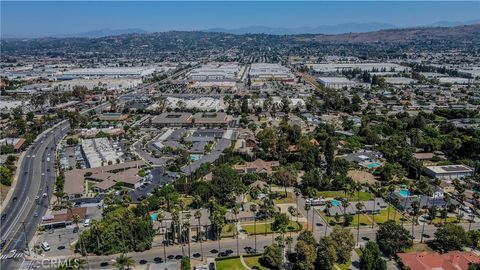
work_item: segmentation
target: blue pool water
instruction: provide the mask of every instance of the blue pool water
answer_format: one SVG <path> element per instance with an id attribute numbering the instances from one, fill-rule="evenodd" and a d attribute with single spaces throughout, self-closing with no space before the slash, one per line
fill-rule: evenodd
<path id="1" fill-rule="evenodd" d="M 190 156 L 190 160 L 192 161 L 196 161 L 203 155 L 196 154 L 191 154 Z"/>
<path id="2" fill-rule="evenodd" d="M 408 189 L 402 189 L 399 191 L 399 195 L 403 197 L 407 197 L 411 194 L 410 193 Z"/>
<path id="3" fill-rule="evenodd" d="M 371 169 L 374 168 L 381 166 L 381 164 L 377 163 L 369 163 L 371 164 L 367 164 L 367 168 Z"/>
<path id="4" fill-rule="evenodd" d="M 152 213 L 150 216 L 152 221 L 156 221 L 157 217 L 157 213 Z"/>
<path id="5" fill-rule="evenodd" d="M 335 199 L 332 199 L 331 202 L 332 206 L 340 206 L 343 204 L 341 202 Z"/>

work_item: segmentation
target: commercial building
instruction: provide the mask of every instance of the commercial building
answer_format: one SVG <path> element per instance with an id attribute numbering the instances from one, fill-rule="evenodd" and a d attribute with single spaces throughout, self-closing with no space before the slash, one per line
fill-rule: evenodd
<path id="1" fill-rule="evenodd" d="M 279 64 L 273 63 L 255 63 L 251 65 L 249 73 L 251 80 L 260 81 L 294 81 L 294 76 L 289 69 Z"/>
<path id="2" fill-rule="evenodd" d="M 356 82 L 352 81 L 345 77 L 318 77 L 317 80 L 320 84 L 327 88 L 335 89 L 340 90 L 344 88 L 350 89 L 356 85 Z"/>
<path id="3" fill-rule="evenodd" d="M 151 121 L 152 125 L 156 125 L 161 127 L 166 126 L 227 126 L 232 117 L 223 112 L 214 112 L 212 113 L 202 112 L 194 114 L 189 113 L 177 112 L 165 112 L 157 116 L 153 117 Z"/>
<path id="4" fill-rule="evenodd" d="M 81 144 L 82 153 L 86 162 L 87 167 L 92 168 L 103 166 L 108 164 L 112 164 L 119 163 L 123 161 L 123 153 L 116 143 L 106 138 L 96 138 L 92 139 L 82 139 Z"/>
<path id="5" fill-rule="evenodd" d="M 198 68 L 193 70 L 189 72 L 187 76 L 189 80 L 196 81 L 234 81 L 238 79 L 240 74 L 241 68 L 238 64 L 232 63 L 211 63 Z"/>
<path id="6" fill-rule="evenodd" d="M 147 67 L 104 67 L 100 68 L 88 68 L 74 69 L 61 73 L 60 79 L 90 78 L 106 77 L 109 78 L 121 78 L 125 77 L 132 78 L 138 78 L 152 74 L 155 70 L 155 68 Z"/>
<path id="7" fill-rule="evenodd" d="M 471 176 L 473 175 L 474 171 L 473 169 L 465 165 L 445 165 L 441 166 L 429 166 L 425 167 L 425 173 L 430 176 L 434 178 L 441 179 L 462 179 L 466 177 Z"/>
<path id="8" fill-rule="evenodd" d="M 402 66 L 395 63 L 380 63 L 382 62 L 374 63 L 362 63 L 355 62 L 351 63 L 331 63 L 313 64 L 307 65 L 316 72 L 321 73 L 340 73 L 343 71 L 351 70 L 355 69 L 359 69 L 363 71 L 376 72 L 395 72 L 408 71 L 411 69 L 408 67 Z"/>
<path id="9" fill-rule="evenodd" d="M 106 187 L 102 186 L 101 181 L 108 180 L 112 185 L 112 182 L 127 182 L 127 186 L 131 185 L 135 186 L 136 182 L 132 184 L 132 182 L 136 180 L 141 181 L 141 178 L 134 178 L 130 176 L 136 176 L 141 167 L 146 166 L 146 162 L 142 160 L 137 161 L 133 161 L 93 168 L 81 169 L 76 169 L 65 172 L 65 177 L 64 192 L 71 198 L 82 196 L 85 192 L 85 179 L 88 175 L 88 178 L 95 179 L 100 182 L 96 187 L 99 191 L 100 190 Z M 135 169 L 135 172 L 130 169 Z"/>

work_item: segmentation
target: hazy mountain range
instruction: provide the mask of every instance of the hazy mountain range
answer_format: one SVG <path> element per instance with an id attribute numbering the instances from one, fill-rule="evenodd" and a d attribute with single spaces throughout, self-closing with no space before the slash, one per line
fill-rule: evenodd
<path id="1" fill-rule="evenodd" d="M 247 34 L 262 34 L 285 35 L 312 34 L 318 34 L 333 35 L 349 33 L 363 33 L 391 29 L 403 29 L 408 27 L 400 27 L 392 24 L 384 23 L 343 23 L 345 24 L 329 25 L 323 25 L 315 27 L 291 27 L 293 28 L 283 27 L 253 26 L 238 28 L 215 28 L 199 30 L 205 32 L 213 32 L 234 34 L 238 35 Z M 74 37 L 95 38 L 128 34 L 147 34 L 151 32 L 138 28 L 129 28 L 125 29 L 102 29 L 84 32 L 68 34 L 55 35 L 50 37 L 64 38 L 67 37 Z M 452 27 L 456 26 L 478 24 L 480 23 L 480 19 L 476 20 L 464 21 L 441 21 L 426 25 L 418 26 L 419 27 Z M 3 34 L 1 38 L 37 38 L 41 36 L 33 36 L 15 35 Z"/>

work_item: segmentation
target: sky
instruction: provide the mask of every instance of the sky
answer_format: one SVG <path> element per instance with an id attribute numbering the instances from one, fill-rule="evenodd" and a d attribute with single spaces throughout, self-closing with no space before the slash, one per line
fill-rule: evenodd
<path id="1" fill-rule="evenodd" d="M 386 23 L 401 27 L 428 25 L 440 21 L 467 21 L 480 19 L 480 1 L 465 2 L 461 1 L 423 1 L 411 2 L 379 1 L 367 2 L 355 1 L 351 2 L 343 1 L 330 2 L 324 1 L 313 2 L 287 1 L 278 2 L 272 1 L 262 2 L 244 1 L 240 2 L 228 1 L 203 2 L 199 1 L 190 2 L 186 1 L 169 2 L 161 1 L 107 1 L 95 2 L 55 1 L 51 2 L 41 1 L 1 1 L 0 2 L 1 16 L 1 35 L 30 36 L 50 36 L 85 32 L 102 29 L 115 29 L 138 28 L 151 32 L 175 30 L 202 30 L 214 28 L 225 28 L 230 29 L 254 26 L 283 27 L 289 28 L 310 26 L 331 25 L 346 23 Z"/>

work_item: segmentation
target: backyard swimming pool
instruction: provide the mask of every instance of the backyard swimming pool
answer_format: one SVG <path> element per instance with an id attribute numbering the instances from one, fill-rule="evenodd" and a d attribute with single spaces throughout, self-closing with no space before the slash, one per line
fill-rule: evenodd
<path id="1" fill-rule="evenodd" d="M 332 199 L 331 202 L 332 206 L 341 206 L 342 205 L 341 201 L 335 200 L 337 199 Z"/>
<path id="2" fill-rule="evenodd" d="M 399 191 L 399 195 L 403 197 L 407 197 L 411 194 L 410 193 L 408 189 L 400 189 Z"/>
<path id="3" fill-rule="evenodd" d="M 152 213 L 150 216 L 152 221 L 156 221 L 157 217 L 157 213 Z"/>
<path id="4" fill-rule="evenodd" d="M 191 154 L 190 156 L 190 160 L 192 161 L 196 161 L 202 157 L 202 155 L 198 154 Z"/>
<path id="5" fill-rule="evenodd" d="M 367 168 L 370 169 L 375 168 L 381 166 L 381 164 L 377 163 L 369 163 L 368 165 L 367 163 Z"/>

